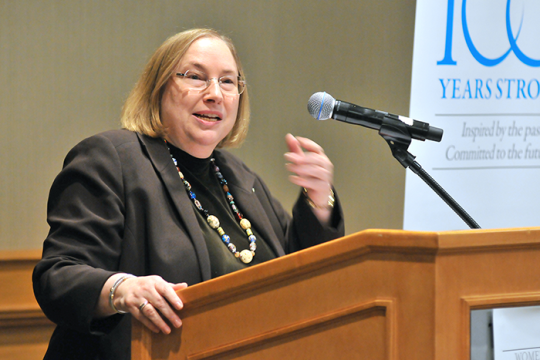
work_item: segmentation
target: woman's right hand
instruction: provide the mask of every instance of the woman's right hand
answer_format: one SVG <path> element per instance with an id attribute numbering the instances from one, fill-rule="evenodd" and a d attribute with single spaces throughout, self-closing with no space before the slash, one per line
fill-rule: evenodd
<path id="1" fill-rule="evenodd" d="M 116 309 L 121 311 L 128 312 L 152 331 L 156 333 L 162 332 L 167 335 L 171 332 L 170 323 L 176 328 L 182 327 L 182 322 L 175 311 L 183 309 L 183 303 L 176 293 L 176 291 L 188 287 L 186 283 L 173 284 L 165 281 L 159 276 L 143 276 L 141 277 L 130 277 L 121 282 L 114 291 L 113 304 Z M 115 274 L 108 279 L 103 288 L 98 306 L 96 309 L 95 317 L 103 317 L 112 315 L 116 312 L 110 306 L 109 301 L 110 289 L 119 278 L 126 274 Z"/>

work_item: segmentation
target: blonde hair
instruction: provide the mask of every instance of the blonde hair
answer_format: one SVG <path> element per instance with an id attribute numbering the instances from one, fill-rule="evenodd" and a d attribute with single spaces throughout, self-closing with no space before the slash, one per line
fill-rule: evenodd
<path id="1" fill-rule="evenodd" d="M 121 122 L 123 128 L 153 137 L 164 137 L 167 131 L 161 120 L 160 112 L 162 95 L 167 82 L 174 73 L 176 67 L 193 42 L 203 37 L 214 37 L 222 40 L 229 48 L 235 60 L 240 76 L 243 76 L 243 69 L 232 41 L 227 37 L 211 29 L 192 29 L 177 34 L 169 38 L 155 51 L 122 108 Z M 225 147 L 238 147 L 247 136 L 250 114 L 248 90 L 247 86 L 240 96 L 236 121 L 231 131 L 217 146 L 218 148 Z"/>

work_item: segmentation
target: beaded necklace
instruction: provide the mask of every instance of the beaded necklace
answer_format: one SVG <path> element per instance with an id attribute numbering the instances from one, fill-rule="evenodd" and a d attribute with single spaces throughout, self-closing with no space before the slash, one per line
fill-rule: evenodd
<path id="1" fill-rule="evenodd" d="M 228 187 L 227 182 L 216 163 L 214 158 L 210 159 L 216 175 L 222 187 L 231 208 L 241 227 L 245 231 L 249 241 L 249 250 L 245 249 L 239 252 L 237 250 L 235 245 L 230 241 L 230 237 L 226 234 L 221 226 L 218 218 L 214 215 L 210 215 L 208 210 L 204 209 L 202 205 L 192 190 L 191 185 L 185 178 L 178 165 L 178 163 L 168 146 L 167 141 L 165 141 L 174 164 L 190 198 L 197 209 L 206 220 L 212 229 L 214 229 L 220 236 L 222 241 L 227 247 L 232 254 L 246 264 L 250 263 L 255 255 L 256 245 L 256 238 L 251 229 L 251 224 L 249 220 L 243 217 L 235 204 L 234 198 L 230 192 Z"/>

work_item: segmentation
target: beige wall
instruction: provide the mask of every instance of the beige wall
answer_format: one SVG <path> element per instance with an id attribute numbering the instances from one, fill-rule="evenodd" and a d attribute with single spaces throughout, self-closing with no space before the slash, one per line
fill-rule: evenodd
<path id="1" fill-rule="evenodd" d="M 252 98 L 252 124 L 246 144 L 235 152 L 267 181 L 275 196 L 289 209 L 297 195 L 298 189 L 288 182 L 282 155 L 286 150 L 283 138 L 287 132 L 312 138 L 323 146 L 335 165 L 335 183 L 344 205 L 347 234 L 366 228 L 401 228 L 404 196 L 404 170 L 392 157 L 387 145 L 374 131 L 333 121 L 317 122 L 306 111 L 307 100 L 315 92 L 324 90 L 339 99 L 400 114 L 408 114 L 415 10 L 415 0 L 345 0 L 323 1 L 289 0 L 256 1 L 238 0 L 135 1 L 29 0 L 0 0 L 0 202 L 0 249 L 39 248 L 48 231 L 45 216 L 48 191 L 67 151 L 83 138 L 98 132 L 119 127 L 119 114 L 123 102 L 151 53 L 167 36 L 191 27 L 213 27 L 229 35 L 235 41 L 246 70 Z"/>

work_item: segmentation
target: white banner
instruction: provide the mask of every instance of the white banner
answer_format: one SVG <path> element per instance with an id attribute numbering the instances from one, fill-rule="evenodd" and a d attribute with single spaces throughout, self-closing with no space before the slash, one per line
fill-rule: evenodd
<path id="1" fill-rule="evenodd" d="M 417 0 L 417 6 L 412 81 L 410 117 L 444 129 L 443 140 L 439 143 L 429 141 L 421 142 L 414 140 L 409 150 L 426 171 L 484 228 L 540 226 L 540 127 L 540 0 Z M 424 182 L 408 169 L 406 177 L 404 229 L 415 230 L 451 230 L 469 228 Z"/>

